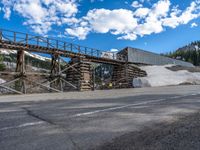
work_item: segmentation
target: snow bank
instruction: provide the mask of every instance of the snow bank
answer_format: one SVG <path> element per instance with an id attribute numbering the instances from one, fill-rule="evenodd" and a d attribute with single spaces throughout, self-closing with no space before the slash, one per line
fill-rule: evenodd
<path id="1" fill-rule="evenodd" d="M 5 80 L 4 80 L 0 78 L 0 84 L 5 83 Z"/>
<path id="2" fill-rule="evenodd" d="M 166 68 L 166 67 L 170 67 L 173 65 L 167 65 L 163 66 L 146 66 L 140 67 L 141 69 L 146 71 L 147 73 L 147 77 L 144 77 L 133 79 L 133 86 L 136 87 L 150 87 L 167 86 L 171 85 L 190 84 L 200 84 L 200 72 L 198 73 L 193 73 L 186 70 L 174 71 L 172 71 Z"/>
<path id="3" fill-rule="evenodd" d="M 0 87 L 0 94 L 7 93 L 11 92 L 10 91 L 4 88 Z M 2 84 L 6 82 L 6 81 L 0 78 L 0 84 Z"/>

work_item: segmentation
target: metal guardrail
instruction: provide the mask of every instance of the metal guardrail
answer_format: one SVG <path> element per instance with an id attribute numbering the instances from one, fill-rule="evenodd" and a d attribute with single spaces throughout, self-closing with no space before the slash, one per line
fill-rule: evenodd
<path id="1" fill-rule="evenodd" d="M 50 48 L 54 48 L 60 50 L 64 50 L 70 52 L 86 55 L 97 57 L 102 57 L 102 56 L 103 52 L 105 55 L 106 51 L 102 51 L 97 49 L 87 47 L 78 45 L 76 44 L 70 43 L 63 41 L 51 38 L 39 36 L 37 36 L 25 33 L 13 31 L 5 29 L 0 29 L 0 40 L 5 41 L 7 41 L 15 43 L 19 43 L 29 45 L 40 46 Z M 116 58 L 115 54 L 113 54 L 112 59 L 116 59 L 122 60 L 119 56 Z"/>

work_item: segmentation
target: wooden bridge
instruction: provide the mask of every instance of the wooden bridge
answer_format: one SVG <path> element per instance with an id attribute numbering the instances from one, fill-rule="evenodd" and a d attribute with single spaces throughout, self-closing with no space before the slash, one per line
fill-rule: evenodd
<path id="1" fill-rule="evenodd" d="M 2 84 L 0 84 L 0 88 L 2 88 L 6 91 L 22 94 L 31 93 L 35 91 L 33 89 L 39 88 L 45 89 L 52 92 L 58 92 L 76 90 L 82 91 L 85 90 L 95 90 L 95 69 L 92 64 L 96 63 L 101 64 L 108 64 L 113 66 L 113 71 L 112 78 L 109 84 L 112 85 L 109 87 L 130 87 L 133 78 L 139 76 L 144 76 L 147 74 L 135 66 L 126 61 L 126 56 L 118 54 L 115 58 L 107 58 L 101 57 L 103 52 L 103 51 L 96 49 L 82 46 L 58 40 L 45 37 L 37 36 L 24 33 L 18 32 L 2 29 L 0 29 L 0 49 L 9 50 L 17 50 L 16 61 L 16 67 L 15 72 L 11 72 L 7 74 L 11 74 L 14 76 L 10 80 Z M 51 55 L 51 69 L 48 75 L 40 73 L 31 73 L 26 71 L 25 56 L 26 58 L 25 51 L 32 53 L 32 52 L 48 54 Z M 46 76 L 46 81 L 39 82 L 36 78 L 30 78 L 31 76 L 35 76 L 36 74 L 40 76 Z M 6 73 L 6 72 L 1 72 L 1 77 L 6 76 Z M 69 62 L 65 62 L 64 58 L 70 58 Z M 61 61 L 66 63 L 61 66 Z"/>

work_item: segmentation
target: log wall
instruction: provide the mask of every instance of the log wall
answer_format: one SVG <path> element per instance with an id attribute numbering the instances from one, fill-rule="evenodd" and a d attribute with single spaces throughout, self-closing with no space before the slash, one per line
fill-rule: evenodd
<path id="1" fill-rule="evenodd" d="M 133 78 L 141 77 L 145 77 L 147 75 L 146 72 L 142 70 L 134 65 L 130 64 L 124 64 L 126 65 L 114 66 L 112 80 L 113 83 L 115 88 L 128 88 L 132 87 L 132 84 Z"/>
<path id="2" fill-rule="evenodd" d="M 73 58 L 71 62 L 70 61 L 70 65 L 74 65 L 75 66 L 69 69 L 68 70 L 66 74 L 66 80 L 71 83 L 77 87 L 77 90 L 82 91 L 92 90 L 93 86 L 92 81 L 92 68 L 90 63 L 83 59 L 77 58 Z M 72 90 L 74 89 L 71 85 L 67 86 L 68 90 Z"/>

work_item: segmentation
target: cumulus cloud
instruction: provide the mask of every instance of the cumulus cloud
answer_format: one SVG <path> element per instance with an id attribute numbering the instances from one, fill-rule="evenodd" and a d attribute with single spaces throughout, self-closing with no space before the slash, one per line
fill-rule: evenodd
<path id="1" fill-rule="evenodd" d="M 144 6 L 137 1 L 133 1 L 131 5 L 132 7 L 137 8 Z"/>
<path id="2" fill-rule="evenodd" d="M 112 10 L 102 9 L 93 9 L 95 10 L 90 10 L 85 17 L 81 18 L 81 20 L 77 27 L 70 28 L 66 29 L 66 33 L 67 33 L 73 36 L 76 34 L 79 39 L 85 39 L 87 34 L 83 34 L 80 30 L 82 31 L 86 31 L 86 33 L 92 32 L 101 33 L 107 33 L 109 32 L 114 35 L 122 34 L 123 35 L 128 35 L 131 37 L 130 38 L 135 39 L 135 37 L 131 36 L 131 33 L 137 25 L 137 19 L 133 17 L 133 12 L 129 10 L 123 9 Z"/>
<path id="3" fill-rule="evenodd" d="M 11 11 L 9 7 L 6 7 L 2 9 L 4 13 L 4 18 L 9 20 L 10 19 Z"/>
<path id="4" fill-rule="evenodd" d="M 116 39 L 132 40 L 136 40 L 139 35 L 141 37 L 147 35 L 159 33 L 165 30 L 166 27 L 175 28 L 180 25 L 189 23 L 192 20 L 200 16 L 200 11 L 199 0 L 193 1 L 185 10 L 181 10 L 176 6 L 171 6 L 170 0 L 159 0 L 157 3 L 153 4 L 151 8 L 147 8 L 142 6 L 133 11 L 134 10 L 120 9 L 116 9 L 112 10 L 106 9 L 94 9 L 89 11 L 86 16 L 81 17 L 78 23 L 71 27 L 66 29 L 66 33 L 73 36 L 77 37 L 80 39 L 85 39 L 88 34 L 92 32 L 95 33 L 108 33 L 119 36 Z M 81 31 L 79 35 L 79 30 L 83 31 L 86 27 L 85 35 Z M 135 4 L 139 1 L 134 1 Z"/>
<path id="5" fill-rule="evenodd" d="M 135 17 L 136 16 L 142 18 L 146 17 L 150 11 L 150 9 L 148 8 L 140 8 L 138 9 L 134 12 Z"/>
<path id="6" fill-rule="evenodd" d="M 97 1 L 103 2 L 105 0 L 90 0 L 91 3 L 95 3 L 93 2 Z"/>
<path id="7" fill-rule="evenodd" d="M 180 25 L 182 24 L 186 24 L 190 22 L 190 21 L 199 17 L 200 16 L 200 12 L 199 1 L 194 1 L 196 2 L 192 2 L 189 7 L 186 8 L 186 10 L 182 11 L 177 8 L 172 11 L 170 15 L 170 17 L 165 17 L 167 18 L 162 19 L 163 25 L 166 26 L 173 28 L 175 28 Z"/>
<path id="8" fill-rule="evenodd" d="M 85 39 L 90 30 L 90 28 L 86 27 L 77 27 L 73 29 L 69 28 L 68 27 L 65 31 L 65 33 L 75 37 L 78 37 L 78 39 L 83 40 Z"/>
<path id="9" fill-rule="evenodd" d="M 26 25 L 30 26 L 34 31 L 35 32 L 41 34 L 45 34 L 52 29 L 52 25 L 58 25 L 63 23 L 61 22 L 65 22 L 68 18 L 68 22 L 70 22 L 69 18 L 70 19 L 72 18 L 72 22 L 74 22 L 74 19 L 71 17 L 74 16 L 78 11 L 77 6 L 74 0 L 69 0 L 21 0 L 2 0 L 4 14 L 4 18 L 9 19 L 10 19 L 11 14 L 11 10 L 14 12 L 16 12 L 21 16 L 25 18 L 25 20 L 23 24 Z"/>
<path id="10" fill-rule="evenodd" d="M 189 6 L 182 10 L 177 6 L 172 6 L 170 0 L 159 0 L 150 7 L 145 7 L 141 4 L 150 0 L 138 0 L 132 2 L 131 7 L 134 7 L 136 9 L 112 9 L 112 10 L 101 8 L 103 9 L 93 9 L 88 11 L 86 15 L 79 18 L 77 17 L 78 9 L 78 5 L 76 1 L 77 0 L 12 0 L 0 0 L 3 5 L 2 10 L 4 13 L 4 18 L 9 19 L 13 11 L 24 18 L 23 24 L 31 27 L 34 32 L 41 34 L 45 34 L 52 30 L 54 26 L 63 26 L 65 29 L 64 33 L 68 36 L 75 37 L 81 40 L 86 39 L 88 34 L 93 33 L 100 33 L 102 34 L 109 33 L 116 36 L 118 40 L 119 39 L 130 40 L 134 40 L 140 37 L 147 35 L 154 34 L 162 32 L 167 28 L 175 28 L 180 25 L 187 24 L 191 21 L 199 17 L 200 17 L 200 0 L 194 0 Z M 195 24 L 191 25 L 191 26 L 195 27 Z"/>
<path id="11" fill-rule="evenodd" d="M 157 3 L 153 5 L 153 7 L 149 10 L 148 11 L 148 16 L 146 16 L 144 23 L 138 24 L 138 26 L 134 29 L 136 30 L 136 34 L 141 36 L 153 34 L 151 33 L 159 33 L 163 31 L 162 21 L 161 23 L 160 19 L 166 17 L 169 11 L 170 5 L 170 1 L 168 0 L 162 0 Z M 145 9 L 144 7 L 143 9 Z"/>
<path id="12" fill-rule="evenodd" d="M 194 22 L 194 23 L 191 24 L 191 28 L 197 27 L 198 25 L 198 24 Z"/>

